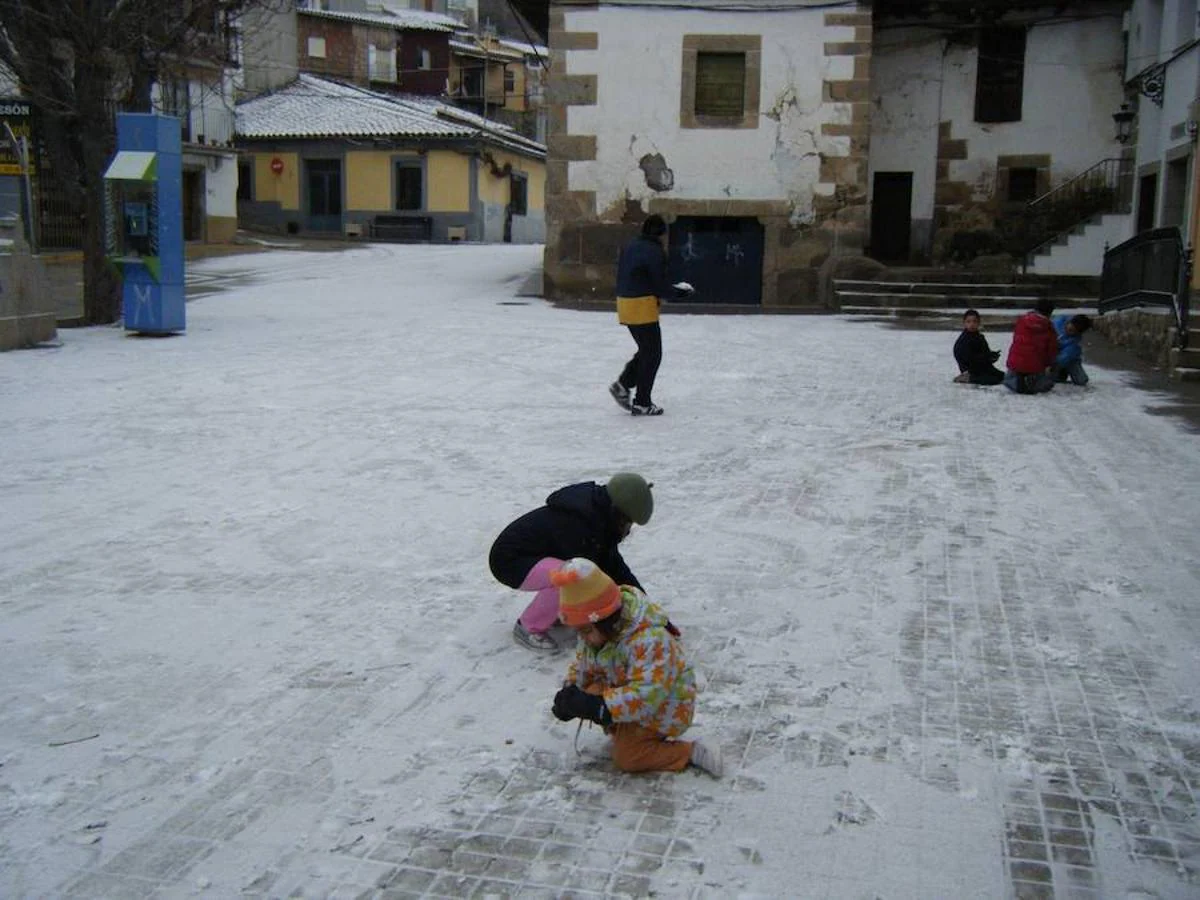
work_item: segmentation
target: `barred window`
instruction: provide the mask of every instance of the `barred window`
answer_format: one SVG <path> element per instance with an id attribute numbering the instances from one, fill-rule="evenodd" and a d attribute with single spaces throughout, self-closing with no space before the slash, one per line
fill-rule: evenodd
<path id="1" fill-rule="evenodd" d="M 978 61 L 975 104 L 975 121 L 983 123 L 996 123 L 1020 121 L 1022 116 L 1023 81 L 1026 47 L 1026 28 L 997 27 L 980 29 L 978 45 Z"/>
<path id="2" fill-rule="evenodd" d="M 741 118 L 744 112 L 746 59 L 745 53 L 723 53 L 701 52 L 697 54 L 694 113 L 698 116 Z"/>

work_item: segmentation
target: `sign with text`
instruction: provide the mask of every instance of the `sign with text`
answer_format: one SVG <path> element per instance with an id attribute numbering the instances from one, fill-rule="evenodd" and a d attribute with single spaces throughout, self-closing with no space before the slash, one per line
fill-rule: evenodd
<path id="1" fill-rule="evenodd" d="M 0 97 L 0 121 L 4 122 L 18 140 L 24 138 L 27 146 L 32 150 L 33 144 L 33 106 L 27 99 L 16 97 Z M 7 131 L 0 126 L 0 135 L 5 139 L 0 142 L 0 175 L 22 175 L 19 148 L 13 146 L 7 138 Z M 32 151 L 30 155 L 32 162 L 33 156 Z"/>

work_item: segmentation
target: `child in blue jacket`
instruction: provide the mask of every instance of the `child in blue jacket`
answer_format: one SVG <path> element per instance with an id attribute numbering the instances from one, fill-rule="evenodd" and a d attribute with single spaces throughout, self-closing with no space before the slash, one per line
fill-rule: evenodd
<path id="1" fill-rule="evenodd" d="M 1064 382 L 1069 379 L 1075 385 L 1084 386 L 1090 380 L 1082 365 L 1082 337 L 1091 327 L 1092 321 L 1089 316 L 1082 314 L 1072 316 L 1062 315 L 1054 318 L 1053 323 L 1058 339 L 1059 351 L 1055 361 L 1055 373 L 1057 382 Z"/>

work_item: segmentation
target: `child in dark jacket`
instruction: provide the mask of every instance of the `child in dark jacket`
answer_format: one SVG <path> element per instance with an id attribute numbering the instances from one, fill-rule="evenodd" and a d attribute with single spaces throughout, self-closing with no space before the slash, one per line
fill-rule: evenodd
<path id="1" fill-rule="evenodd" d="M 577 655 L 554 699 L 552 712 L 561 722 L 579 718 L 599 724 L 612 739 L 611 755 L 617 768 L 625 772 L 679 771 L 692 764 L 718 778 L 723 773 L 720 749 L 698 741 L 678 740 L 692 722 L 696 692 L 694 675 L 685 658 L 680 634 L 663 611 L 633 587 L 619 586 L 590 560 L 576 557 L 551 574 L 552 582 L 560 587 L 559 618 L 578 633 Z"/>
<path id="2" fill-rule="evenodd" d="M 1007 370 L 1003 384 L 1012 391 L 1025 394 L 1051 391 L 1055 384 L 1054 364 L 1058 353 L 1058 342 L 1053 324 L 1050 319 L 1053 309 L 1052 302 L 1043 298 L 1036 304 L 1035 309 L 1019 317 L 1014 327 L 1014 334 L 1006 362 Z"/>
<path id="3" fill-rule="evenodd" d="M 605 485 L 589 482 L 568 485 L 550 494 L 543 506 L 524 514 L 504 528 L 489 551 L 489 568 L 497 580 L 509 587 L 536 594 L 513 628 L 514 641 L 530 649 L 554 653 L 559 648 L 548 632 L 558 622 L 558 589 L 549 581 L 549 573 L 561 566 L 563 560 L 582 555 L 595 560 L 622 583 L 642 588 L 617 549 L 635 524 L 646 525 L 653 512 L 652 485 L 636 473 L 617 473 Z"/>
<path id="4" fill-rule="evenodd" d="M 964 329 L 954 344 L 953 353 L 961 373 L 954 380 L 959 383 L 969 383 L 983 385 L 999 385 L 1003 380 L 1004 374 L 993 365 L 1000 355 L 1000 351 L 992 351 L 980 329 L 981 325 L 981 318 L 977 310 L 969 309 L 963 314 Z"/>
<path id="5" fill-rule="evenodd" d="M 1088 385 L 1089 378 L 1082 365 L 1082 337 L 1092 326 L 1092 319 L 1083 313 L 1072 316 L 1063 315 L 1054 318 L 1053 323 L 1058 339 L 1059 351 L 1055 361 L 1056 380 L 1063 383 L 1069 379 L 1073 384 L 1080 386 Z"/>

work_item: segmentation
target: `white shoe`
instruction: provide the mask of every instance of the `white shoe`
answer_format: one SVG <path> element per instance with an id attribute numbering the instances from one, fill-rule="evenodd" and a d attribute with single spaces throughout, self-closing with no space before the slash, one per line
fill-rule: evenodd
<path id="1" fill-rule="evenodd" d="M 708 773 L 717 779 L 723 776 L 723 765 L 722 754 L 719 747 L 710 746 L 700 741 L 695 741 L 692 745 L 690 756 L 690 764 Z"/>
<path id="2" fill-rule="evenodd" d="M 559 648 L 556 642 L 547 634 L 530 632 L 518 620 L 513 629 L 513 637 L 516 643 L 537 652 L 548 653 L 556 653 Z"/>

